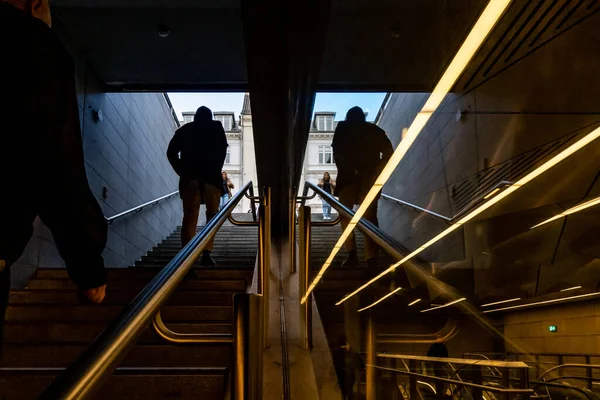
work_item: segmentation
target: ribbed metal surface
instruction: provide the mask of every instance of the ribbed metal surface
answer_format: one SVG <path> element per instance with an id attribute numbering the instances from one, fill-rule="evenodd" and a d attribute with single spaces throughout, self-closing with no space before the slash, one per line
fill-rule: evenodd
<path id="1" fill-rule="evenodd" d="M 482 81 L 494 75 L 565 31 L 574 26 L 600 9 L 600 0 L 522 0 L 513 2 L 503 21 L 493 33 L 480 52 L 474 64 L 475 68 L 466 73 L 462 85 L 462 89 L 470 89 L 476 86 Z"/>
<path id="2" fill-rule="evenodd" d="M 533 169 L 543 161 L 570 143 L 575 138 L 576 134 L 570 134 L 521 154 L 513 158 L 483 170 L 479 173 L 466 179 L 450 185 L 452 204 L 456 213 L 461 212 L 473 202 L 480 198 L 491 190 L 496 185 L 502 181 L 507 181 L 514 182 Z"/>

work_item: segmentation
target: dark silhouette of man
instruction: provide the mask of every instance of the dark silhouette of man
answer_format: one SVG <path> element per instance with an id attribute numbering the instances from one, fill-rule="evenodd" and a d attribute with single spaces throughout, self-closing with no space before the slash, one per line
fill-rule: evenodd
<path id="1" fill-rule="evenodd" d="M 168 159 L 176 173 L 180 176 L 179 186 L 183 207 L 182 247 L 186 245 L 196 234 L 200 206 L 203 201 L 206 206 L 206 218 L 208 222 L 218 213 L 222 192 L 222 177 L 221 173 L 225 160 L 228 145 L 225 132 L 220 121 L 213 120 L 212 110 L 203 106 L 197 109 L 193 122 L 186 124 L 178 129 L 169 144 L 167 152 Z M 203 252 L 200 265 L 209 266 L 215 266 L 216 264 L 211 256 L 214 241 L 210 240 Z"/>
<path id="2" fill-rule="evenodd" d="M 69 276 L 77 285 L 83 300 L 99 303 L 105 298 L 106 276 L 102 254 L 107 238 L 107 224 L 100 207 L 89 188 L 85 170 L 77 100 L 74 77 L 74 64 L 65 47 L 50 29 L 51 20 L 48 0 L 12 0 L 0 2 L 0 25 L 4 33 L 0 36 L 3 59 L 1 68 L 2 90 L 5 101 L 0 109 L 2 128 L 0 135 L 0 255 L 0 339 L 10 286 L 11 265 L 20 257 L 32 234 L 34 221 L 37 215 L 51 231 L 60 255 L 64 259 Z"/>
<path id="3" fill-rule="evenodd" d="M 342 400 L 353 400 L 353 390 L 356 379 L 357 373 L 361 370 L 365 368 L 364 362 L 356 352 L 351 347 L 347 339 L 344 335 L 340 335 L 338 346 L 333 352 L 333 362 L 341 392 L 342 392 Z"/>
<path id="4" fill-rule="evenodd" d="M 357 204 L 361 204 L 383 168 L 393 154 L 393 147 L 383 130 L 374 124 L 367 122 L 365 114 L 360 107 L 353 107 L 347 112 L 346 120 L 338 123 L 334 135 L 332 146 L 338 170 L 336 192 L 342 204 L 351 209 Z M 358 265 L 358 259 L 356 251 L 356 241 L 353 232 L 345 243 L 348 255 L 343 265 L 349 267 L 354 267 Z M 368 266 L 373 269 L 377 268 L 378 247 L 371 239 L 365 237 L 365 254 Z M 378 226 L 377 213 L 377 204 L 378 196 L 362 217 Z M 344 230 L 348 226 L 349 220 L 344 218 L 340 221 Z"/>

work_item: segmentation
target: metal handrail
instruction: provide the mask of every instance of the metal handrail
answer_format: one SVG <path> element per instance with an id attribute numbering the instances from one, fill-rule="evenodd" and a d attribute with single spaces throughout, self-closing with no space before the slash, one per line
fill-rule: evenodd
<path id="1" fill-rule="evenodd" d="M 573 386 L 562 384 L 551 382 L 532 380 L 530 383 L 534 385 L 545 386 L 554 387 L 568 390 L 572 390 L 584 395 L 587 399 L 592 400 L 594 399 L 589 395 L 591 394 L 587 392 L 582 388 L 575 386 Z"/>
<path id="2" fill-rule="evenodd" d="M 109 225 L 116 220 L 132 213 L 141 211 L 145 207 L 150 205 L 154 205 L 161 201 L 169 198 L 179 193 L 179 190 L 178 190 L 171 193 L 150 201 L 142 204 L 130 209 L 123 212 L 117 214 L 111 217 L 105 217 Z"/>
<path id="3" fill-rule="evenodd" d="M 92 344 L 65 372 L 55 379 L 39 398 L 44 399 L 83 399 L 95 393 L 109 376 L 118 366 L 139 337 L 190 270 L 205 247 L 237 205 L 253 182 L 249 182 L 237 193 L 232 198 L 214 218 L 207 222 L 206 226 L 167 264 L 109 326 L 96 338 Z M 236 323 L 243 327 L 243 316 L 235 315 Z"/>
<path id="4" fill-rule="evenodd" d="M 404 205 L 414 209 L 418 211 L 426 213 L 433 216 L 441 219 L 445 221 L 445 222 L 452 223 L 453 219 L 426 209 L 418 206 L 414 204 L 398 199 L 383 193 L 382 194 L 381 196 L 385 199 L 398 203 L 400 205 Z"/>
<path id="5" fill-rule="evenodd" d="M 357 226 L 360 230 L 377 244 L 381 248 L 393 257 L 400 259 L 404 258 L 409 252 L 407 249 L 401 247 L 397 242 L 384 232 L 380 230 L 377 226 L 364 218 L 361 218 L 358 223 Z M 307 194 L 309 188 L 322 197 L 326 198 L 327 202 L 337 211 L 340 217 L 350 219 L 354 216 L 354 212 L 345 206 L 331 195 L 315 185 L 307 181 L 304 188 L 304 194 Z M 405 265 L 418 266 L 412 259 L 406 262 Z"/>
<path id="6" fill-rule="evenodd" d="M 547 370 L 536 379 L 542 381 L 548 375 L 552 373 L 556 370 L 566 368 L 577 368 L 596 369 L 600 369 L 600 364 L 582 364 L 574 363 L 570 364 L 569 363 L 565 364 L 562 364 L 554 367 Z M 600 378 L 591 378 L 594 380 L 600 380 Z M 590 377 L 581 377 L 581 379 L 585 379 Z"/>
<path id="7" fill-rule="evenodd" d="M 534 390 L 527 388 L 520 389 L 510 388 L 502 388 L 494 386 L 490 386 L 463 381 L 460 381 L 436 376 L 401 370 L 373 365 L 367 365 L 368 366 L 380 370 L 397 373 L 409 376 L 432 380 L 438 382 L 450 383 L 461 386 L 465 386 L 482 390 L 482 391 L 499 393 L 504 394 L 517 394 L 534 395 Z"/>
<path id="8" fill-rule="evenodd" d="M 397 203 L 397 204 L 406 206 L 412 208 L 416 211 L 423 212 L 443 220 L 449 224 L 453 224 L 458 218 L 466 213 L 470 209 L 481 201 L 485 199 L 498 189 L 504 186 L 509 186 L 514 183 L 510 181 L 500 181 L 472 201 L 468 204 L 456 214 L 452 217 L 448 217 L 416 205 L 393 197 L 389 195 L 382 193 L 383 198 Z"/>

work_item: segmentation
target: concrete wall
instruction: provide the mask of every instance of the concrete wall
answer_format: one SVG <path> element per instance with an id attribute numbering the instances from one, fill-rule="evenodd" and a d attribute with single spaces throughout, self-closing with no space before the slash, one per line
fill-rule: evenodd
<path id="1" fill-rule="evenodd" d="M 600 55 L 596 50 L 600 13 L 595 12 L 536 48 L 529 48 L 509 63 L 495 65 L 492 73 L 482 77 L 476 71 L 486 53 L 476 59 L 465 76 L 477 75 L 477 79 L 467 85 L 462 79 L 455 92 L 449 95 L 408 152 L 382 192 L 450 217 L 462 210 L 452 188 L 467 181 L 477 184 L 478 173 L 575 132 L 586 133 L 600 123 L 600 91 L 588 82 L 596 81 Z M 591 145 L 486 212 L 465 227 L 459 229 L 419 255 L 426 262 L 443 263 L 468 260 L 475 270 L 475 287 L 484 296 L 513 295 L 522 297 L 555 291 L 563 287 L 581 285 L 594 290 L 599 278 L 568 280 L 592 265 L 599 252 L 583 250 L 585 238 L 590 238 L 586 248 L 598 248 L 600 238 L 594 234 L 599 225 L 593 210 L 567 218 L 566 229 L 558 222 L 530 232 L 531 226 L 586 198 L 600 194 L 600 184 L 594 180 L 600 167 L 600 142 Z M 380 203 L 379 221 L 382 228 L 409 249 L 415 249 L 447 227 L 444 221 L 382 199 Z M 422 93 L 394 93 L 379 122 L 396 147 L 400 141 L 403 128 L 408 127 L 428 96 Z M 510 39 L 503 38 L 500 48 Z"/>
<path id="2" fill-rule="evenodd" d="M 167 145 L 177 126 L 168 102 L 163 93 L 105 93 L 99 80 L 76 50 L 70 49 L 75 57 L 77 74 L 76 79 L 87 174 L 91 189 L 107 217 L 113 215 L 176 190 L 178 185 L 178 178 L 172 170 L 165 156 Z M 181 223 L 181 205 L 177 196 L 117 221 L 109 227 L 108 243 L 104 255 L 107 266 L 127 267 L 167 236 Z M 23 255 L 13 268 L 13 286 L 20 287 L 24 285 L 28 276 L 38 267 L 59 267 L 65 265 L 56 250 L 50 231 L 37 219 L 34 234 Z M 93 111 L 100 111 L 103 121 L 96 121 L 93 117 Z M 103 187 L 107 187 L 107 198 L 102 198 Z"/>
<path id="3" fill-rule="evenodd" d="M 540 354 L 545 353 L 577 354 L 589 354 L 600 355 L 600 304 L 596 301 L 589 301 L 544 308 L 540 308 L 504 314 L 504 332 L 506 339 L 505 343 L 507 352 Z M 558 328 L 556 332 L 550 332 L 548 326 L 554 325 Z"/>

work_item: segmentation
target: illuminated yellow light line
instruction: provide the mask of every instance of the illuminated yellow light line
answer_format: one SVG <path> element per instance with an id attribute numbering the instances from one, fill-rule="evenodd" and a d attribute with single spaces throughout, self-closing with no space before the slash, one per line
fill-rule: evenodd
<path id="1" fill-rule="evenodd" d="M 588 297 L 599 296 L 600 292 L 590 293 L 581 295 L 571 296 L 558 299 L 549 300 L 530 303 L 512 306 L 496 309 L 491 310 L 483 311 L 483 313 L 489 313 L 508 310 L 523 308 L 534 306 L 534 305 L 549 304 L 575 299 Z"/>
<path id="2" fill-rule="evenodd" d="M 368 309 L 373 307 L 396 293 L 402 289 L 400 286 L 399 288 L 398 288 L 387 294 L 381 298 L 370 305 L 361 309 L 358 310 L 358 312 L 361 312 Z"/>
<path id="3" fill-rule="evenodd" d="M 565 211 L 546 220 L 538 224 L 531 227 L 530 229 L 533 229 L 566 216 L 572 214 L 576 213 L 583 210 L 596 205 L 600 204 L 600 197 L 598 197 L 583 203 L 575 206 Z"/>
<path id="4" fill-rule="evenodd" d="M 427 312 L 439 309 L 448 307 L 466 300 L 467 299 L 463 297 L 463 298 L 458 299 L 443 305 L 438 306 L 427 309 L 421 310 L 422 314 L 424 312 Z"/>
<path id="5" fill-rule="evenodd" d="M 489 193 L 482 198 L 485 200 L 486 200 L 494 195 L 501 190 L 499 189 L 501 188 L 496 188 Z"/>
<path id="6" fill-rule="evenodd" d="M 565 292 L 575 290 L 580 289 L 583 287 L 581 286 L 576 286 L 567 288 L 561 290 L 561 292 Z"/>
<path id="7" fill-rule="evenodd" d="M 358 293 L 380 278 L 393 271 L 398 267 L 449 234 L 511 194 L 565 159 L 578 151 L 593 141 L 600 137 L 600 126 L 564 150 L 559 153 L 531 172 L 510 186 L 488 201 L 482 204 L 452 225 L 387 269 L 339 301 L 336 305 L 340 305 L 345 301 Z"/>
<path id="8" fill-rule="evenodd" d="M 465 69 L 483 42 L 509 5 L 512 0 L 490 0 L 483 12 L 442 76 L 423 107 L 409 127 L 403 139 L 367 194 L 361 205 L 340 237 L 329 256 L 307 290 L 300 303 L 304 304 L 333 261 L 340 249 L 368 208 L 375 199 L 383 186 L 387 181 L 408 150 L 412 145 L 432 115 L 437 109 Z"/>
<path id="9" fill-rule="evenodd" d="M 420 302 L 421 300 L 420 298 L 415 300 L 409 304 L 408 305 L 409 307 L 414 305 Z"/>
<path id="10" fill-rule="evenodd" d="M 521 300 L 521 298 L 515 298 L 511 299 L 505 300 L 489 303 L 480 305 L 482 306 L 480 307 L 487 307 L 495 305 L 498 305 L 507 303 Z"/>

